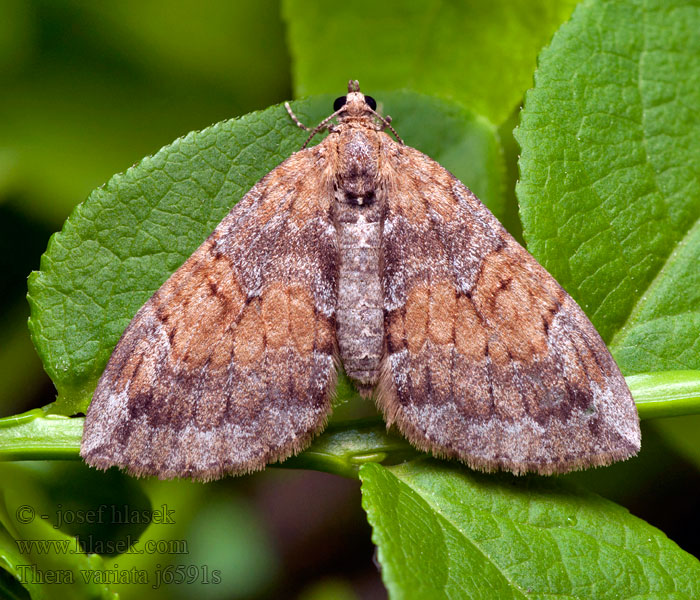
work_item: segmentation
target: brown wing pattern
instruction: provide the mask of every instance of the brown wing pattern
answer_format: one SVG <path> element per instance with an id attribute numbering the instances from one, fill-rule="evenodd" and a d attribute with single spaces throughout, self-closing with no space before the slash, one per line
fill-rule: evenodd
<path id="1" fill-rule="evenodd" d="M 597 332 L 577 304 L 539 264 L 506 231 L 474 195 L 445 169 L 418 151 L 391 143 L 383 169 L 387 207 L 383 235 L 385 314 L 387 346 L 378 398 L 389 424 L 394 422 L 413 444 L 442 456 L 460 458 L 476 469 L 491 470 L 500 468 L 519 473 L 533 471 L 546 474 L 608 463 L 637 453 L 641 438 L 635 406 L 622 375 Z"/>
<path id="2" fill-rule="evenodd" d="M 101 377 L 86 418 L 80 453 L 90 465 L 105 468 L 117 464 L 133 474 L 212 479 L 226 474 L 253 471 L 302 449 L 325 424 L 334 385 L 336 348 L 334 322 L 338 250 L 330 209 L 332 194 L 324 180 L 324 156 L 315 148 L 296 153 L 260 181 L 225 218 L 197 251 L 172 275 L 136 315 L 122 337 Z"/>

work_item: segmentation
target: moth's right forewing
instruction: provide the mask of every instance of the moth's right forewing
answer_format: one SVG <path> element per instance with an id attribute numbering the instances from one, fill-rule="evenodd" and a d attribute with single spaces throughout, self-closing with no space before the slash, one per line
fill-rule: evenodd
<path id="1" fill-rule="evenodd" d="M 213 479 L 227 474 L 250 472 L 303 449 L 326 422 L 335 375 L 334 358 L 336 351 L 334 320 L 338 249 L 330 208 L 332 195 L 324 178 L 322 151 L 318 147 L 296 153 L 260 181 L 217 227 L 213 233 L 137 313 L 120 340 L 98 384 L 86 417 L 81 454 L 89 464 L 102 468 L 118 465 L 135 475 Z"/>
<path id="2" fill-rule="evenodd" d="M 385 153 L 384 179 L 387 208 L 383 237 L 385 313 L 387 347 L 378 399 L 389 423 L 394 423 L 417 446 L 441 456 L 456 457 L 481 470 L 504 469 L 519 473 L 533 471 L 546 474 L 608 463 L 637 453 L 640 442 L 638 415 L 626 383 L 600 336 L 580 308 L 536 260 L 513 239 L 476 197 L 444 168 L 416 150 L 392 143 Z"/>

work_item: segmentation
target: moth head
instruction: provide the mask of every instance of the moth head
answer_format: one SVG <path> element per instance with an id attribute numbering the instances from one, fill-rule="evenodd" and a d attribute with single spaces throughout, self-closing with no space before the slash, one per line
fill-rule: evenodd
<path id="1" fill-rule="evenodd" d="M 348 94 L 337 98 L 334 102 L 333 109 L 339 116 L 343 114 L 350 116 L 360 116 L 367 113 L 375 114 L 377 105 L 375 99 L 370 96 L 366 96 L 361 93 L 358 81 L 354 80 L 350 80 L 348 84 Z"/>

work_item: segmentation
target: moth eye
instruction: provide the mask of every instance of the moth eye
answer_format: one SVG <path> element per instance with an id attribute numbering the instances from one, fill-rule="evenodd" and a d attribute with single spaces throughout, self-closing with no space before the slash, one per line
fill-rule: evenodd
<path id="1" fill-rule="evenodd" d="M 369 106 L 372 110 L 376 110 L 377 104 L 374 98 L 370 96 L 365 96 L 365 101 Z"/>
<path id="2" fill-rule="evenodd" d="M 346 104 L 346 96 L 342 96 L 337 98 L 336 98 L 334 102 L 333 107 L 334 112 L 339 110 L 340 108 Z"/>

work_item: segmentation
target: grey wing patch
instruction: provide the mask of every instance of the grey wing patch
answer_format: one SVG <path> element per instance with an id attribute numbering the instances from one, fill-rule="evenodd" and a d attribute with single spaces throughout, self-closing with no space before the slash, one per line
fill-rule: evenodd
<path id="1" fill-rule="evenodd" d="M 575 302 L 537 262 L 504 229 L 474 195 L 442 167 L 414 149 L 396 146 L 395 169 L 400 173 L 389 196 L 383 239 L 385 311 L 387 346 L 378 399 L 388 421 L 395 424 L 417 446 L 441 456 L 458 458 L 482 470 L 504 469 L 517 473 L 532 471 L 547 474 L 613 462 L 634 455 L 640 447 L 639 419 L 626 383 L 600 336 Z"/>
<path id="2" fill-rule="evenodd" d="M 105 468 L 116 465 L 135 475 L 156 475 L 161 478 L 184 477 L 205 480 L 261 469 L 269 462 L 282 459 L 304 448 L 325 425 L 335 380 L 334 298 L 336 283 L 337 242 L 330 216 L 330 196 L 320 180 L 308 174 L 321 158 L 315 149 L 298 152 L 258 183 L 182 267 L 172 275 L 136 315 L 121 338 L 99 382 L 86 417 L 81 454 L 90 465 Z"/>

